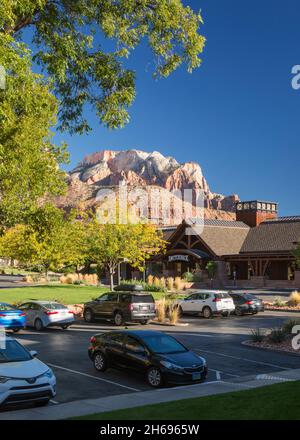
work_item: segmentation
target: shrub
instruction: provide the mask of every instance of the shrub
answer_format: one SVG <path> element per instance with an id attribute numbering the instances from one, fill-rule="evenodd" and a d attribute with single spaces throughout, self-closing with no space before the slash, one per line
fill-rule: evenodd
<path id="1" fill-rule="evenodd" d="M 174 286 L 174 278 L 172 277 L 168 277 L 167 280 L 167 286 L 168 290 L 173 290 Z"/>
<path id="2" fill-rule="evenodd" d="M 262 330 L 259 328 L 254 328 L 256 329 L 252 329 L 250 335 L 252 341 L 255 342 L 262 342 L 264 338 L 264 334 Z"/>
<path id="3" fill-rule="evenodd" d="M 166 317 L 166 301 L 164 297 L 163 299 L 158 302 L 157 303 L 156 307 L 157 313 L 157 318 L 159 322 L 164 322 Z"/>
<path id="4" fill-rule="evenodd" d="M 153 281 L 153 285 L 156 287 L 161 287 L 161 282 L 159 277 L 155 277 Z"/>
<path id="5" fill-rule="evenodd" d="M 296 306 L 300 305 L 300 293 L 296 291 L 295 291 L 293 292 L 292 292 L 289 298 L 288 303 L 291 306 Z"/>
<path id="6" fill-rule="evenodd" d="M 188 282 L 193 282 L 194 280 L 194 274 L 190 272 L 185 272 L 182 276 L 183 279 Z"/>
<path id="7" fill-rule="evenodd" d="M 290 319 L 284 323 L 282 329 L 284 333 L 289 335 L 292 334 L 292 330 L 294 326 L 299 325 L 300 325 L 300 318 L 296 319 Z"/>
<path id="8" fill-rule="evenodd" d="M 273 303 L 274 306 L 277 307 L 282 307 L 286 306 L 287 302 L 286 304 L 286 301 L 283 301 L 280 297 L 276 297 Z"/>
<path id="9" fill-rule="evenodd" d="M 178 321 L 180 317 L 179 309 L 178 305 L 173 303 L 169 307 L 169 314 L 168 312 L 169 319 L 171 324 L 176 324 Z"/>
<path id="10" fill-rule="evenodd" d="M 174 284 L 174 288 L 177 290 L 181 290 L 183 286 L 183 285 L 182 281 L 180 277 L 175 277 Z"/>
<path id="11" fill-rule="evenodd" d="M 149 275 L 147 279 L 148 284 L 151 286 L 153 285 L 154 278 L 153 275 Z"/>
<path id="12" fill-rule="evenodd" d="M 282 328 L 273 328 L 268 336 L 269 341 L 273 343 L 279 343 L 283 342 L 286 336 L 286 335 Z"/>

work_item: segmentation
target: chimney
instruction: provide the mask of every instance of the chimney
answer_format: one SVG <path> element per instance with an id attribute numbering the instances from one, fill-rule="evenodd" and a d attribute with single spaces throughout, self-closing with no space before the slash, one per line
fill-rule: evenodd
<path id="1" fill-rule="evenodd" d="M 277 218 L 278 214 L 278 204 L 274 202 L 250 201 L 246 202 L 238 202 L 236 205 L 236 219 L 245 223 L 251 227 L 256 227 L 262 222 L 269 219 Z"/>

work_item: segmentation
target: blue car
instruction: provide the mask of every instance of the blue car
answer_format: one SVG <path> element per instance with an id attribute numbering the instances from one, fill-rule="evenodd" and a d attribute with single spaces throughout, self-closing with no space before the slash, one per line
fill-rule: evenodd
<path id="1" fill-rule="evenodd" d="M 24 312 L 15 308 L 15 307 L 6 303 L 0 303 L 0 327 L 4 327 L 5 329 L 9 329 L 15 331 L 13 332 L 17 332 L 25 327 L 25 322 L 26 316 Z"/>

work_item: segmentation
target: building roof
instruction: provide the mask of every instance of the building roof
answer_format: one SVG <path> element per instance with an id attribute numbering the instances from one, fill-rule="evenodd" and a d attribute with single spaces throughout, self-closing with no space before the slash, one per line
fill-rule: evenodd
<path id="1" fill-rule="evenodd" d="M 204 223 L 202 219 L 189 219 L 185 222 L 192 227 L 200 226 L 199 231 L 195 231 L 200 238 L 216 256 L 230 255 L 239 253 L 242 245 L 250 229 L 248 225 L 240 221 L 231 221 L 211 219 L 204 219 Z"/>
<path id="2" fill-rule="evenodd" d="M 257 227 L 251 228 L 240 251 L 240 254 L 274 252 L 276 253 L 281 252 L 291 252 L 295 249 L 300 239 L 300 216 L 295 217 L 283 217 L 267 220 L 263 222 Z"/>

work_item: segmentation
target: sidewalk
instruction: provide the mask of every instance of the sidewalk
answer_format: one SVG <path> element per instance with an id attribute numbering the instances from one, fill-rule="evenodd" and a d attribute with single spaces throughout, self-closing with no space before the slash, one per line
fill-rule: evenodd
<path id="1" fill-rule="evenodd" d="M 104 412 L 128 408 L 138 407 L 146 405 L 192 398 L 220 394 L 229 392 L 238 391 L 265 386 L 288 381 L 300 380 L 300 369 L 294 369 L 267 374 L 262 374 L 255 376 L 248 376 L 228 381 L 208 382 L 201 384 L 181 387 L 147 391 L 137 393 L 125 394 L 94 399 L 89 399 L 45 407 L 14 411 L 9 411 L 0 413 L 0 420 L 55 420 Z"/>

